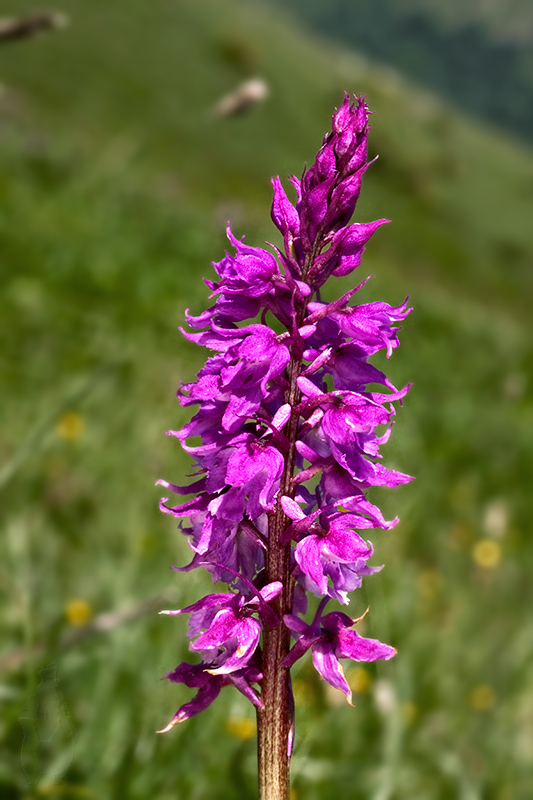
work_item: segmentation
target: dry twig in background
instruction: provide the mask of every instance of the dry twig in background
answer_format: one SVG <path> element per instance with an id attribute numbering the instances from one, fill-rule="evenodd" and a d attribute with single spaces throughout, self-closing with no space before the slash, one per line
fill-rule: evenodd
<path id="1" fill-rule="evenodd" d="M 253 78 L 242 83 L 232 92 L 222 97 L 213 108 L 212 112 L 214 116 L 221 117 L 235 116 L 246 112 L 252 109 L 253 107 L 266 99 L 269 93 L 269 88 L 266 82 L 260 78 Z"/>
<path id="2" fill-rule="evenodd" d="M 11 19 L 0 19 L 0 44 L 19 40 L 32 37 L 46 31 L 55 30 L 63 28 L 67 25 L 68 19 L 65 15 L 59 12 L 44 12 L 26 17 Z"/>

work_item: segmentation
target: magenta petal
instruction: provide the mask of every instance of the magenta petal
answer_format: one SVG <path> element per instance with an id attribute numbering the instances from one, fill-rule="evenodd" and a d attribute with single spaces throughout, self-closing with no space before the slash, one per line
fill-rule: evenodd
<path id="1" fill-rule="evenodd" d="M 261 630 L 260 623 L 249 617 L 240 620 L 234 627 L 233 634 L 237 642 L 237 648 L 226 657 L 222 664 L 214 669 L 209 670 L 210 674 L 215 675 L 221 675 L 230 673 L 242 668 L 246 665 L 256 648 L 259 641 Z"/>
<path id="2" fill-rule="evenodd" d="M 200 713 L 208 707 L 218 696 L 223 686 L 219 683 L 207 684 L 200 688 L 194 699 L 182 705 L 166 727 L 158 732 L 163 733 L 167 732 L 176 724 L 178 724 Z"/>
<path id="3" fill-rule="evenodd" d="M 340 657 L 350 658 L 357 661 L 364 661 L 369 662 L 377 660 L 388 660 L 394 656 L 397 651 L 392 647 L 373 639 L 366 639 L 362 637 L 353 630 L 344 628 L 338 632 L 337 645 L 337 651 Z"/>
<path id="4" fill-rule="evenodd" d="M 342 239 L 338 244 L 336 248 L 336 265 L 331 274 L 336 277 L 341 277 L 347 275 L 359 266 L 365 245 L 378 227 L 390 221 L 385 219 L 381 219 L 370 223 L 356 223 L 341 231 Z"/>
<path id="5" fill-rule="evenodd" d="M 234 636 L 239 622 L 233 610 L 228 608 L 222 608 L 215 616 L 208 630 L 201 634 L 190 646 L 195 650 L 209 650 L 223 645 Z"/>
<path id="6" fill-rule="evenodd" d="M 261 589 L 259 593 L 262 598 L 265 602 L 269 602 L 281 593 L 283 586 L 282 582 L 279 581 L 275 581 L 268 584 Z"/>
<path id="7" fill-rule="evenodd" d="M 331 645 L 327 643 L 320 642 L 314 645 L 312 650 L 313 664 L 323 679 L 327 681 L 331 686 L 342 691 L 346 695 L 348 703 L 351 703 L 352 697 L 352 693 L 344 675 L 343 669 L 336 656 Z"/>
<path id="8" fill-rule="evenodd" d="M 208 595 L 191 605 L 170 613 L 173 614 L 179 614 L 195 612 L 201 610 L 210 609 L 219 606 L 227 605 L 230 601 L 234 599 L 235 595 L 229 592 L 225 593 L 219 593 Z M 160 613 L 169 613 L 161 611 Z"/>
<path id="9" fill-rule="evenodd" d="M 285 403 L 277 410 L 272 419 L 271 423 L 273 427 L 280 431 L 286 424 L 290 418 L 291 414 L 291 407 L 289 403 Z"/>
<path id="10" fill-rule="evenodd" d="M 303 620 L 293 614 L 289 614 L 284 616 L 284 622 L 287 627 L 294 633 L 301 634 L 305 633 L 309 629 L 309 625 Z"/>
<path id="11" fill-rule="evenodd" d="M 332 240 L 331 246 L 338 253 L 342 255 L 349 255 L 355 253 L 367 242 L 378 227 L 385 223 L 391 222 L 390 220 L 380 219 L 369 223 L 356 223 L 346 226 L 336 233 Z"/>
<path id="12" fill-rule="evenodd" d="M 265 446 L 259 442 L 254 442 L 250 436 L 244 446 L 240 446 L 233 453 L 228 462 L 226 476 L 226 481 L 233 486 L 243 486 L 258 478 L 264 473 L 264 487 L 272 487 L 279 478 L 283 470 L 284 460 L 282 455 L 276 448 Z M 264 499 L 270 492 L 268 488 L 265 492 L 261 492 Z"/>
<path id="13" fill-rule="evenodd" d="M 339 527 L 333 526 L 323 539 L 323 549 L 325 554 L 329 554 L 336 560 L 348 563 L 354 562 L 360 559 L 368 559 L 372 554 L 372 548 L 360 537 L 355 532 L 340 529 Z"/>
<path id="14" fill-rule="evenodd" d="M 318 226 L 322 223 L 328 210 L 328 198 L 334 184 L 335 178 L 334 174 L 314 187 L 310 192 L 306 193 L 305 199 L 306 205 L 306 221 L 310 234 L 309 238 L 311 242 L 314 240 Z"/>
<path id="15" fill-rule="evenodd" d="M 295 208 L 289 201 L 278 176 L 272 179 L 274 191 L 271 213 L 272 219 L 277 228 L 284 236 L 288 234 L 294 237 L 299 234 L 300 226 L 299 216 Z"/>
<path id="16" fill-rule="evenodd" d="M 261 710 L 263 705 L 260 697 L 256 691 L 251 687 L 249 682 L 250 678 L 245 677 L 248 670 L 238 670 L 227 675 L 227 677 L 236 688 L 254 705 Z M 257 676 L 254 677 L 254 681 L 260 681 L 262 678 L 262 674 L 258 672 Z"/>
<path id="17" fill-rule="evenodd" d="M 218 696 L 223 685 L 222 679 L 207 674 L 204 664 L 193 665 L 183 662 L 173 671 L 164 676 L 173 682 L 182 683 L 191 688 L 199 688 L 197 695 L 190 701 L 180 707 L 168 725 L 160 733 L 168 732 L 174 725 L 184 721 L 206 709 Z"/>
<path id="18" fill-rule="evenodd" d="M 322 594 L 325 594 L 327 590 L 327 578 L 324 574 L 324 570 L 321 561 L 321 542 L 318 536 L 312 534 L 305 537 L 297 544 L 295 552 L 295 559 L 303 573 L 307 575 L 317 586 Z"/>
<path id="19" fill-rule="evenodd" d="M 293 520 L 300 520 L 304 519 L 306 515 L 304 513 L 301 508 L 295 500 L 291 498 L 286 496 L 282 496 L 280 501 L 284 512 L 288 516 Z"/>

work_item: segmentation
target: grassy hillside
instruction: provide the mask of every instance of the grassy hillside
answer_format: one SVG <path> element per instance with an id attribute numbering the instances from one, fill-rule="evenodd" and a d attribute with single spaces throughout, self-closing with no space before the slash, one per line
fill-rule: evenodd
<path id="1" fill-rule="evenodd" d="M 320 33 L 337 39 L 391 65 L 433 91 L 448 97 L 455 105 L 530 142 L 533 138 L 533 117 L 530 100 L 533 89 L 533 64 L 531 56 L 531 42 L 533 38 L 533 7 L 528 0 L 496 0 L 464 3 L 459 0 L 443 3 L 435 0 L 294 0 L 272 0 L 286 11 L 291 10 L 306 24 Z"/>
<path id="2" fill-rule="evenodd" d="M 408 293 L 415 308 L 389 370 L 397 382 L 415 381 L 386 454 L 387 463 L 417 475 L 417 482 L 383 497 L 383 505 L 403 523 L 376 541 L 376 562 L 387 565 L 351 603 L 354 615 L 371 604 L 367 633 L 393 643 L 400 652 L 395 662 L 351 672 L 357 709 L 344 708 L 304 663 L 296 675 L 298 705 L 294 784 L 297 799 L 527 798 L 530 783 L 531 707 L 533 688 L 529 525 L 533 427 L 531 321 L 533 235 L 529 223 L 533 181 L 532 153 L 468 120 L 387 70 L 359 56 L 312 41 L 259 3 L 224 0 L 124 0 L 103 4 L 69 0 L 67 30 L 0 50 L 0 343 L 0 500 L 3 510 L 0 570 L 3 605 L 1 666 L 0 793 L 7 798 L 68 797 L 232 800 L 254 797 L 253 714 L 231 691 L 202 716 L 162 738 L 155 735 L 187 693 L 157 680 L 184 655 L 184 625 L 157 616 L 154 609 L 191 603 L 205 587 L 196 576 L 174 576 L 167 567 L 187 560 L 187 549 L 171 522 L 157 513 L 157 477 L 179 481 L 189 465 L 163 433 L 186 419 L 172 396 L 178 383 L 194 375 L 203 357 L 176 334 L 186 306 L 200 311 L 208 295 L 201 279 L 223 252 L 225 219 L 252 244 L 275 239 L 269 217 L 270 175 L 297 172 L 313 157 L 344 90 L 366 94 L 373 110 L 372 151 L 381 155 L 366 178 L 358 219 L 392 218 L 368 248 L 361 275 L 374 274 L 363 298 L 401 302 Z M 215 120 L 209 112 L 216 100 L 244 78 L 258 73 L 270 84 L 270 97 L 245 117 Z M 1 13 L 29 11 L 34 3 L 12 0 Z"/>
<path id="3" fill-rule="evenodd" d="M 460 27 L 466 24 L 476 24 L 488 31 L 494 39 L 503 41 L 518 42 L 528 42 L 533 38 L 533 10 L 528 0 L 491 0 L 487 2 L 482 0 L 466 3 L 455 0 L 449 0 L 445 5 L 437 0 L 394 0 L 397 6 L 401 5 L 411 10 L 418 10 L 430 13 L 448 25 L 454 27 Z"/>

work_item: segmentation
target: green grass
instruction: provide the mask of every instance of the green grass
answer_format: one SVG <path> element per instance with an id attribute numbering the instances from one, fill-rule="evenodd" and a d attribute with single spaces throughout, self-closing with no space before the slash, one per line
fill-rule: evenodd
<path id="1" fill-rule="evenodd" d="M 85 599 L 95 615 L 131 608 L 164 594 L 159 607 L 190 603 L 207 587 L 200 576 L 172 574 L 169 565 L 185 563 L 189 555 L 171 520 L 158 514 L 156 479 L 182 480 L 189 464 L 164 432 L 187 419 L 173 397 L 178 383 L 194 376 L 203 356 L 176 333 L 186 307 L 201 310 L 208 295 L 201 278 L 224 250 L 223 222 L 231 215 L 236 233 L 255 245 L 274 237 L 269 221 L 270 174 L 287 175 L 311 158 L 344 91 L 362 91 L 375 111 L 371 148 L 381 156 L 367 176 L 358 218 L 393 218 L 370 245 L 362 269 L 375 275 L 364 296 L 398 303 L 409 293 L 415 310 L 403 327 L 402 346 L 387 366 L 395 382 L 414 382 L 385 455 L 388 463 L 418 476 L 414 484 L 378 496 L 389 514 L 403 517 L 398 529 L 375 536 L 376 562 L 386 565 L 352 601 L 354 614 L 372 606 L 365 631 L 397 646 L 398 658 L 354 675 L 362 687 L 354 710 L 338 704 L 305 662 L 294 673 L 300 687 L 293 775 L 297 798 L 525 800 L 530 796 L 533 687 L 529 525 L 533 427 L 531 322 L 533 234 L 529 222 L 533 182 L 532 154 L 481 128 L 377 65 L 304 39 L 257 4 L 224 0 L 90 3 L 68 0 L 71 26 L 64 32 L 1 50 L 0 157 L 0 377 L 0 456 L 2 639 L 0 790 L 5 798 L 68 797 L 233 800 L 255 797 L 254 741 L 234 735 L 227 719 L 253 718 L 252 709 L 228 690 L 209 711 L 165 736 L 155 736 L 189 692 L 158 679 L 185 656 L 185 624 L 149 613 L 65 647 L 73 630 L 64 611 L 71 600 Z M 206 110 L 241 78 L 258 73 L 270 81 L 271 97 L 246 118 L 213 122 Z M 483 567 L 472 556 L 487 538 L 496 563 Z M 66 412 L 81 426 L 76 439 L 64 438 Z M 53 687 L 38 671 L 55 662 L 58 684 Z M 30 714 L 42 739 L 20 723 Z M 34 7 L 17 0 L 4 13 Z"/>

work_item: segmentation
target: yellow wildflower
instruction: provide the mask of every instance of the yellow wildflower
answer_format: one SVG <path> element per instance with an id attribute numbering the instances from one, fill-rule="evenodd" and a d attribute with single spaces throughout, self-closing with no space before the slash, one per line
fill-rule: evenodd
<path id="1" fill-rule="evenodd" d="M 66 412 L 60 416 L 56 424 L 56 431 L 58 436 L 63 439 L 70 441 L 74 441 L 80 438 L 84 432 L 85 422 L 84 418 L 79 413 L 73 412 Z"/>
<path id="2" fill-rule="evenodd" d="M 78 626 L 83 626 L 89 621 L 92 615 L 92 609 L 90 605 L 86 600 L 77 598 L 79 599 L 74 599 L 68 602 L 65 607 L 65 613 L 68 621 L 71 625 Z"/>
<path id="3" fill-rule="evenodd" d="M 226 722 L 226 727 L 229 733 L 244 741 L 248 740 L 254 736 L 256 731 L 256 725 L 254 721 L 248 718 L 231 718 Z"/>
<path id="4" fill-rule="evenodd" d="M 472 708 L 477 711 L 488 711 L 493 707 L 496 701 L 495 691 L 489 685 L 481 685 L 474 688 L 470 695 L 469 701 Z"/>
<path id="5" fill-rule="evenodd" d="M 500 544 L 496 541 L 492 539 L 480 539 L 474 546 L 472 552 L 473 559 L 477 565 L 487 569 L 495 568 L 500 562 L 502 553 Z"/>

